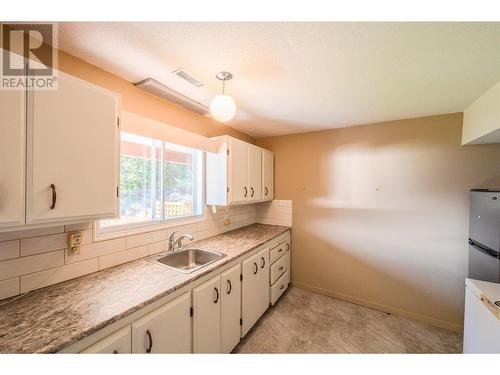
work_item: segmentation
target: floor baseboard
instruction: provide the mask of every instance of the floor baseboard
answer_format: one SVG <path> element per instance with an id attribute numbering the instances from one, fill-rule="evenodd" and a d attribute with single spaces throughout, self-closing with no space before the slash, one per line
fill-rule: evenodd
<path id="1" fill-rule="evenodd" d="M 463 325 L 441 320 L 424 315 L 415 313 L 409 311 L 363 299 L 326 289 L 299 282 L 292 281 L 292 285 L 300 288 L 346 301 L 370 308 L 389 313 L 407 318 L 413 320 L 429 324 L 437 327 L 442 328 L 456 332 L 463 332 Z"/>

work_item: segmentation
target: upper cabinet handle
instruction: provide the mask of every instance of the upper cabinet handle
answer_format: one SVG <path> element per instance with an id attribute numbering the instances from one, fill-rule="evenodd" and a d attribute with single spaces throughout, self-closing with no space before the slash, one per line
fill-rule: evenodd
<path id="1" fill-rule="evenodd" d="M 264 188 L 265 194 L 266 197 L 268 194 L 268 188 L 266 187 Z"/>
<path id="2" fill-rule="evenodd" d="M 50 186 L 52 193 L 52 202 L 50 208 L 51 210 L 55 208 L 56 206 L 57 195 L 56 192 L 56 188 L 54 184 L 51 184 Z"/>
<path id="3" fill-rule="evenodd" d="M 153 345 L 153 342 L 152 335 L 149 329 L 147 329 L 146 332 L 149 342 L 149 346 L 146 350 L 147 353 L 151 353 Z"/>
<path id="4" fill-rule="evenodd" d="M 251 189 L 251 197 L 255 196 L 254 195 L 254 188 L 253 187 L 249 188 Z"/>
<path id="5" fill-rule="evenodd" d="M 244 187 L 244 192 L 245 190 L 244 195 L 244 197 L 247 197 L 248 193 L 248 191 L 247 187 Z"/>

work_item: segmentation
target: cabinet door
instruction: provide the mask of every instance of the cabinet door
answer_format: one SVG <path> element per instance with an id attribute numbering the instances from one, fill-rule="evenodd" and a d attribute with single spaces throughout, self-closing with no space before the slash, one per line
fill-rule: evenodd
<path id="1" fill-rule="evenodd" d="M 28 112 L 27 223 L 38 223 L 109 217 L 114 217 L 117 211 L 118 161 L 118 121 L 119 99 L 114 93 L 66 74 L 59 72 L 58 90 L 31 91 L 28 97 Z"/>
<path id="2" fill-rule="evenodd" d="M 274 197 L 274 153 L 270 151 L 266 150 L 262 150 L 262 199 L 268 200 L 272 200 Z"/>
<path id="3" fill-rule="evenodd" d="M 228 160 L 228 182 L 230 202 L 231 203 L 247 201 L 250 197 L 250 193 L 248 183 L 248 165 L 249 163 L 248 144 L 240 140 L 228 137 L 228 149 L 229 153 Z"/>
<path id="4" fill-rule="evenodd" d="M 221 294 L 222 298 L 221 313 L 221 337 L 222 353 L 230 353 L 239 342 L 241 335 L 241 328 L 240 324 L 241 312 L 241 282 L 240 278 L 241 270 L 241 265 L 239 264 L 221 274 Z"/>
<path id="5" fill-rule="evenodd" d="M 127 326 L 105 338 L 81 352 L 85 354 L 131 354 L 131 327 Z"/>
<path id="6" fill-rule="evenodd" d="M 25 91 L 0 91 L 0 110 L 1 114 L 0 131 L 0 227 L 7 227 L 24 224 L 25 216 L 24 200 L 25 190 L 25 145 L 26 143 L 25 132 L 26 125 L 25 120 Z"/>
<path id="7" fill-rule="evenodd" d="M 132 353 L 191 353 L 191 340 L 190 293 L 188 292 L 150 313 L 132 324 Z"/>
<path id="8" fill-rule="evenodd" d="M 266 310 L 269 304 L 269 249 L 265 248 L 256 254 L 242 262 L 242 272 L 243 276 L 242 287 L 242 337 L 246 335 L 250 329 Z"/>
<path id="9" fill-rule="evenodd" d="M 220 277 L 219 275 L 193 289 L 193 353 L 220 353 L 221 349 L 221 296 Z"/>
<path id="10" fill-rule="evenodd" d="M 262 200 L 262 149 L 252 145 L 249 145 L 248 148 L 248 175 L 249 173 L 248 181 L 249 179 L 250 200 Z"/>

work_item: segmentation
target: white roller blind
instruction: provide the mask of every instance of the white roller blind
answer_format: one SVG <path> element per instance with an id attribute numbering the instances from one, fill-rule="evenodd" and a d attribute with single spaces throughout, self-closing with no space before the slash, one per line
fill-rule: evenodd
<path id="1" fill-rule="evenodd" d="M 163 123 L 122 109 L 121 114 L 121 128 L 123 131 L 163 141 L 209 152 L 216 153 L 220 143 L 216 140 Z"/>

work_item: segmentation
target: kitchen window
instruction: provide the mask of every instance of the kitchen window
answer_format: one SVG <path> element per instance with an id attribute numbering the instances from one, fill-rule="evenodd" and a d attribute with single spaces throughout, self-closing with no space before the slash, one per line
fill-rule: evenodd
<path id="1" fill-rule="evenodd" d="M 99 236 L 105 236 L 111 233 L 126 231 L 131 229 L 185 219 L 203 215 L 203 151 L 129 133 L 121 132 L 120 180 L 120 219 L 99 220 L 98 229 Z"/>

